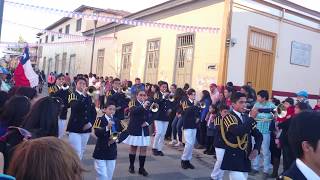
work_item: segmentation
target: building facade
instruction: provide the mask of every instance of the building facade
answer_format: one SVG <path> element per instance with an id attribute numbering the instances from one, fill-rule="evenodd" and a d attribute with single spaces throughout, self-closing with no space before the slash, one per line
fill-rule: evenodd
<path id="1" fill-rule="evenodd" d="M 106 39 L 98 41 L 95 45 L 93 68 L 93 72 L 103 76 L 110 75 L 130 80 L 139 77 L 146 82 L 155 83 L 160 80 L 165 80 L 171 83 L 175 83 L 179 86 L 188 83 L 197 90 L 208 89 L 209 84 L 213 82 L 222 85 L 231 80 L 238 87 L 251 81 L 256 90 L 266 89 L 275 96 L 283 97 L 292 96 L 299 90 L 306 90 L 311 94 L 310 99 L 318 98 L 320 87 L 320 74 L 317 70 L 320 65 L 320 45 L 318 41 L 320 37 L 320 13 L 303 7 L 284 0 L 207 0 L 201 1 L 173 0 L 123 17 L 130 19 L 141 20 L 204 27 L 217 27 L 221 29 L 217 34 L 209 33 L 194 33 L 150 27 L 135 26 L 113 23 L 102 25 L 96 29 L 97 38 Z M 84 58 L 75 67 L 77 73 L 88 73 L 89 58 Z M 85 45 L 81 50 L 85 56 L 90 54 L 90 45 Z M 93 35 L 93 30 L 89 29 L 82 34 L 89 37 Z"/>

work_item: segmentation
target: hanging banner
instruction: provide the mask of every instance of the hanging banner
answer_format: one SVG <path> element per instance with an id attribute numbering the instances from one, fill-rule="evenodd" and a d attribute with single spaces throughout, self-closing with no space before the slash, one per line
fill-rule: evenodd
<path id="1" fill-rule="evenodd" d="M 53 14 L 76 19 L 81 18 L 91 20 L 95 20 L 109 23 L 113 22 L 116 23 L 129 25 L 134 26 L 152 27 L 157 28 L 173 30 L 188 32 L 213 33 L 215 34 L 220 32 L 220 28 L 212 27 L 207 27 L 191 26 L 175 24 L 163 23 L 141 20 L 136 20 L 124 18 L 120 18 L 111 16 L 103 16 L 96 14 L 88 14 L 80 12 L 67 11 L 58 9 L 45 7 L 41 6 L 37 6 L 29 4 L 13 2 L 9 1 L 5 1 L 5 5 L 15 6 L 13 7 L 28 9 Z"/>

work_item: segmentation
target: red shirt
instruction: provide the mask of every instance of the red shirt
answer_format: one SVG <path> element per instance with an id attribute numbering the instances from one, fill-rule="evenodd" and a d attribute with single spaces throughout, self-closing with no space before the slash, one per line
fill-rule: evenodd
<path id="1" fill-rule="evenodd" d="M 280 123 L 285 121 L 292 117 L 293 117 L 294 113 L 294 106 L 290 106 L 287 110 L 287 113 L 285 117 L 283 118 L 279 118 L 278 116 L 277 121 L 278 122 Z"/>
<path id="2" fill-rule="evenodd" d="M 314 108 L 315 111 L 320 111 L 320 105 L 317 104 Z"/>

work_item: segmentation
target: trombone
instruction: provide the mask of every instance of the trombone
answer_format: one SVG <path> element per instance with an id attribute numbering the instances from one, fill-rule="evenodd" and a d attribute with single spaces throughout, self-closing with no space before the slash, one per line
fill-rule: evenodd
<path id="1" fill-rule="evenodd" d="M 153 102 L 150 106 L 150 110 L 155 113 L 156 112 L 158 112 L 159 108 L 159 104 Z"/>

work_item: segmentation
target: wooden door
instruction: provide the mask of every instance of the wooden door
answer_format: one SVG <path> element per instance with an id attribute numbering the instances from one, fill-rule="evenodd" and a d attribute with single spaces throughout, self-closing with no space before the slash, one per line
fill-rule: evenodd
<path id="1" fill-rule="evenodd" d="M 246 66 L 245 79 L 246 83 L 251 81 L 253 87 L 256 91 L 263 90 L 268 90 L 271 95 L 272 90 L 273 76 L 275 56 L 276 38 L 276 34 L 262 30 L 252 27 L 249 28 L 248 43 L 247 55 Z"/>

